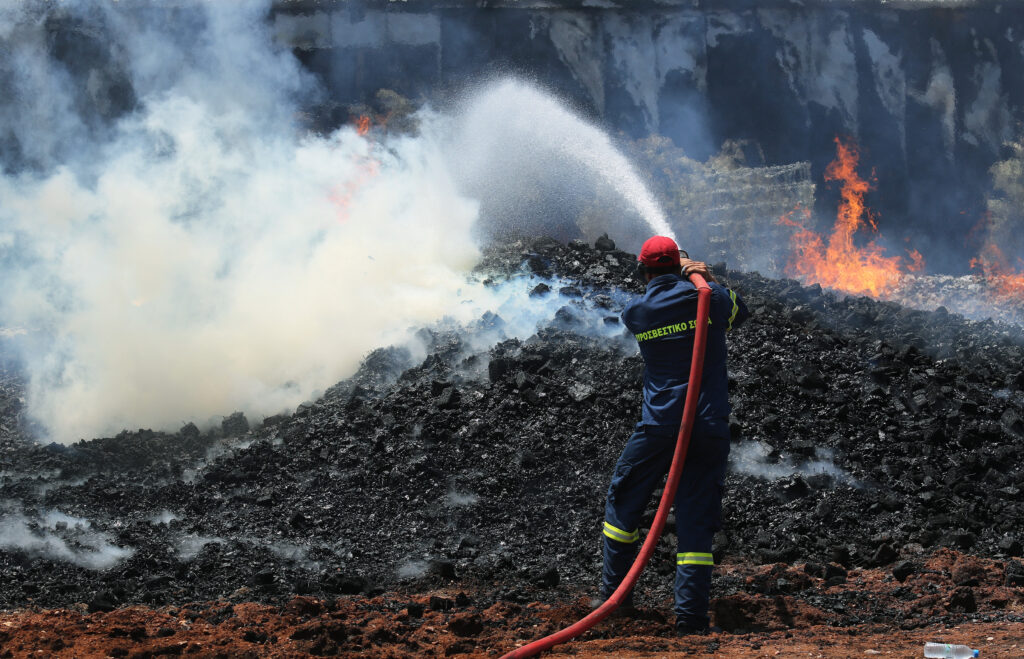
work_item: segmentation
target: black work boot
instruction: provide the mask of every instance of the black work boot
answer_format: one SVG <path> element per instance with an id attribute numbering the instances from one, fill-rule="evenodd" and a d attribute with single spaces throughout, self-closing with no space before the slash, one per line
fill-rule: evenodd
<path id="1" fill-rule="evenodd" d="M 708 625 L 695 625 L 681 621 L 677 621 L 675 628 L 675 634 L 677 637 L 690 636 L 702 636 L 714 633 L 719 633 L 723 631 L 719 627 Z"/>
<path id="2" fill-rule="evenodd" d="M 630 592 L 615 610 L 608 616 L 614 618 L 620 618 L 627 617 L 631 618 L 636 616 L 637 610 L 633 604 L 633 595 L 631 590 Z M 611 595 L 606 595 L 600 592 L 599 595 L 590 600 L 590 609 L 596 609 L 603 605 Z"/>

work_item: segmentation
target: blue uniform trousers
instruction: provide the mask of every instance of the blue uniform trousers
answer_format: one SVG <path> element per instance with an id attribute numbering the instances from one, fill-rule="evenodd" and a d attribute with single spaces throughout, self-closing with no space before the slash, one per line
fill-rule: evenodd
<path id="1" fill-rule="evenodd" d="M 677 550 L 675 589 L 675 611 L 678 625 L 702 629 L 709 626 L 708 611 L 713 560 L 711 553 L 714 533 L 721 528 L 721 503 L 730 444 L 727 439 L 693 434 L 690 441 L 686 460 L 675 499 Z M 639 524 L 654 489 L 659 486 L 670 467 L 678 429 L 638 424 L 617 463 L 607 495 L 604 528 L 604 564 L 601 589 L 603 598 L 608 598 L 622 581 L 632 564 L 639 546 Z"/>

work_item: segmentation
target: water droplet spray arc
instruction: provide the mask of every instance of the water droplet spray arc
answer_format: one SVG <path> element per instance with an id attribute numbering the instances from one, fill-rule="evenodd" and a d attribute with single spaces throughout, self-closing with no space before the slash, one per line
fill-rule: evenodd
<path id="1" fill-rule="evenodd" d="M 567 197 L 589 182 L 612 190 L 631 206 L 653 234 L 675 237 L 660 205 L 628 158 L 617 148 L 609 134 L 572 111 L 556 97 L 520 80 L 507 78 L 490 83 L 468 97 L 459 115 L 457 133 L 453 146 L 458 151 L 457 177 L 469 196 L 479 198 L 519 193 L 528 190 L 531 183 L 559 187 Z M 523 217 L 540 211 L 519 196 L 516 200 L 504 199 L 502 203 L 515 205 L 515 213 Z"/>

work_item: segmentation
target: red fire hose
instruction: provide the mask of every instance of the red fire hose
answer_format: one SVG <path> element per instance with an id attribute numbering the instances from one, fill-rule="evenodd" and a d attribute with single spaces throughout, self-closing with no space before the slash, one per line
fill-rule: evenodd
<path id="1" fill-rule="evenodd" d="M 682 420 L 672 461 L 667 480 L 655 518 L 636 559 L 622 582 L 613 594 L 600 606 L 578 622 L 562 630 L 507 653 L 501 659 L 516 659 L 530 657 L 576 637 L 593 627 L 614 611 L 633 587 L 649 560 L 660 538 L 679 483 L 695 418 L 703 369 L 710 302 L 711 289 L 700 275 L 692 274 L 688 277 L 698 290 L 698 302 L 693 354 L 689 381 Z"/>

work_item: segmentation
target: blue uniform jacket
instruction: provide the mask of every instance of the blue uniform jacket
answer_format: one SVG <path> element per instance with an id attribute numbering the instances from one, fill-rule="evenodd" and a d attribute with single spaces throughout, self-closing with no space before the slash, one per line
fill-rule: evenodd
<path id="1" fill-rule="evenodd" d="M 655 277 L 648 284 L 645 294 L 632 300 L 622 312 L 622 321 L 636 338 L 645 364 L 643 388 L 644 394 L 642 423 L 646 425 L 680 427 L 691 365 L 696 320 L 698 293 L 692 282 L 678 275 L 667 274 Z M 744 322 L 750 316 L 746 306 L 735 292 L 717 283 L 709 282 L 712 290 L 707 341 L 700 395 L 693 433 L 729 438 L 729 415 L 726 332 Z"/>

